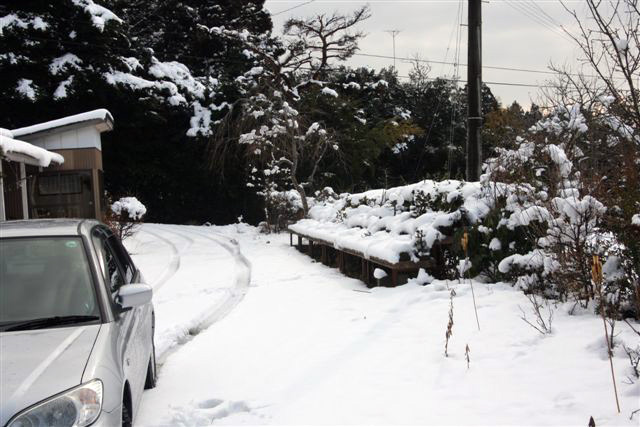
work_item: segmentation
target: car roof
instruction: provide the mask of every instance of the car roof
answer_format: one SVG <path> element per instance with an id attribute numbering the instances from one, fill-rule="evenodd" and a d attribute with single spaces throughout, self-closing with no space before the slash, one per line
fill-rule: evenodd
<path id="1" fill-rule="evenodd" d="M 98 225 L 99 221 L 84 219 L 64 219 L 40 219 L 28 220 L 8 221 L 0 222 L 0 238 L 21 237 L 54 236 L 88 235 L 93 226 Z"/>

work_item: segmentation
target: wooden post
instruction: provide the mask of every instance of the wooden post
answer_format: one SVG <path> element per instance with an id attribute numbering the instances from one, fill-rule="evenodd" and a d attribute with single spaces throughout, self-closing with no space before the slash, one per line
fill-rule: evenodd
<path id="1" fill-rule="evenodd" d="M 290 233 L 290 246 L 293 246 L 293 233 L 290 232 L 289 235 Z"/>
<path id="2" fill-rule="evenodd" d="M 20 182 L 22 205 L 23 219 L 29 219 L 28 204 L 27 180 L 25 163 L 21 162 L 20 165 Z"/>
<path id="3" fill-rule="evenodd" d="M 478 181 L 481 172 L 482 158 L 482 141 L 481 136 L 482 118 L 482 37 L 481 0 L 469 0 L 468 13 L 468 54 L 467 69 L 468 73 L 467 82 L 468 101 L 467 104 L 467 135 L 466 158 L 466 180 L 470 182 Z"/>
<path id="4" fill-rule="evenodd" d="M 342 251 L 338 251 L 338 259 L 337 264 L 338 262 L 338 268 L 341 273 L 344 273 L 344 254 Z"/>
<path id="5" fill-rule="evenodd" d="M 297 235 L 297 246 L 298 250 L 302 251 L 302 237 L 299 235 Z"/>
<path id="6" fill-rule="evenodd" d="M 312 259 L 313 257 L 313 242 L 310 238 L 308 241 L 308 254 Z"/>
<path id="7" fill-rule="evenodd" d="M 393 288 L 394 287 L 396 287 L 398 283 L 398 274 L 397 269 L 393 268 L 392 270 L 391 279 Z"/>
<path id="8" fill-rule="evenodd" d="M 2 164 L 2 160 L 0 157 L 0 221 L 5 221 L 6 219 L 6 210 L 4 196 L 4 186 L 3 175 Z"/>
<path id="9" fill-rule="evenodd" d="M 321 245 L 321 263 L 325 265 L 328 265 L 327 254 L 327 249 L 325 245 Z"/>

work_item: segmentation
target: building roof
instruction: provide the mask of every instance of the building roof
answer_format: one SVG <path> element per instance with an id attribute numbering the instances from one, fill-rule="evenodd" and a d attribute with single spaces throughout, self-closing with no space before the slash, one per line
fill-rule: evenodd
<path id="1" fill-rule="evenodd" d="M 62 155 L 52 152 L 29 143 L 15 139 L 12 131 L 0 128 L 0 151 L 4 157 L 11 161 L 20 162 L 36 166 L 47 167 L 52 163 L 60 164 L 64 163 L 64 159 Z"/>
<path id="2" fill-rule="evenodd" d="M 95 126 L 99 132 L 109 131 L 113 129 L 114 122 L 113 117 L 109 111 L 103 108 L 58 119 L 30 126 L 11 130 L 15 139 L 20 137 L 28 139 L 34 136 L 38 136 L 45 133 L 55 133 L 73 128 L 88 126 Z"/>

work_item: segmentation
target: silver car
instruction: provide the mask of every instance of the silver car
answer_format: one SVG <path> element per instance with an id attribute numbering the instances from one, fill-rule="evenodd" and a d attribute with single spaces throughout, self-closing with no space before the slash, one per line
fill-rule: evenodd
<path id="1" fill-rule="evenodd" d="M 106 226 L 94 220 L 33 220 L 0 223 L 0 426 L 7 427 L 118 425 L 132 425 L 139 406 L 143 389 L 155 387 L 156 373 L 154 342 L 154 317 L 151 288 L 144 283 L 139 271 L 120 242 Z"/>

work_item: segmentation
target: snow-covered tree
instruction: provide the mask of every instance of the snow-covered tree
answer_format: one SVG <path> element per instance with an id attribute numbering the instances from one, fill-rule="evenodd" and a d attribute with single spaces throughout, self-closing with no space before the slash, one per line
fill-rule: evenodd
<path id="1" fill-rule="evenodd" d="M 201 1 L 186 2 L 103 0 L 63 0 L 55 2 L 27 0 L 0 3 L 0 78 L 4 81 L 0 91 L 4 101 L 0 106 L 1 126 L 8 128 L 23 126 L 97 108 L 109 108 L 116 121 L 114 131 L 104 135 L 105 186 L 113 195 L 138 194 L 149 207 L 154 221 L 230 220 L 257 202 L 231 183 L 220 184 L 217 171 L 207 170 L 207 152 L 203 135 L 209 134 L 217 119 L 226 112 L 220 105 L 238 98 L 235 77 L 251 68 L 251 60 L 243 54 L 244 47 L 240 41 L 232 43 L 215 34 L 208 39 L 193 29 L 203 25 L 223 24 L 230 28 L 247 28 L 249 32 L 267 32 L 271 26 L 269 16 L 262 8 L 262 1 Z M 235 181 L 243 180 L 242 166 L 229 165 L 229 175 Z M 175 10 L 174 15 L 162 8 L 170 4 Z M 166 209 L 168 203 L 182 208 Z M 223 204 L 232 208 L 220 209 Z"/>
<path id="2" fill-rule="evenodd" d="M 299 193 L 303 211 L 308 212 L 307 193 L 322 174 L 326 173 L 325 164 L 330 158 L 340 162 L 341 146 L 352 129 L 360 128 L 360 140 L 371 127 L 383 127 L 395 119 L 402 121 L 403 112 L 394 107 L 382 120 L 371 120 L 368 125 L 363 98 L 378 91 L 383 92 L 389 84 L 381 79 L 373 81 L 348 81 L 350 72 L 334 70 L 333 62 L 346 60 L 356 52 L 358 41 L 364 36 L 354 28 L 370 16 L 368 7 L 362 7 L 350 14 L 319 15 L 306 19 L 292 19 L 286 23 L 283 37 L 252 37 L 243 32 L 231 31 L 221 28 L 211 30 L 229 37 L 244 40 L 247 55 L 255 59 L 254 67 L 238 80 L 242 86 L 243 96 L 229 108 L 229 112 L 212 143 L 217 159 L 224 159 L 233 148 L 240 146 L 250 159 L 250 170 L 253 175 L 251 185 L 261 182 L 271 186 L 276 182 L 269 177 L 279 174 L 287 177 L 289 186 Z M 261 194 L 269 194 L 274 189 L 260 188 Z M 393 132 L 388 132 L 387 140 L 398 139 Z M 367 150 L 368 142 L 359 148 Z"/>

